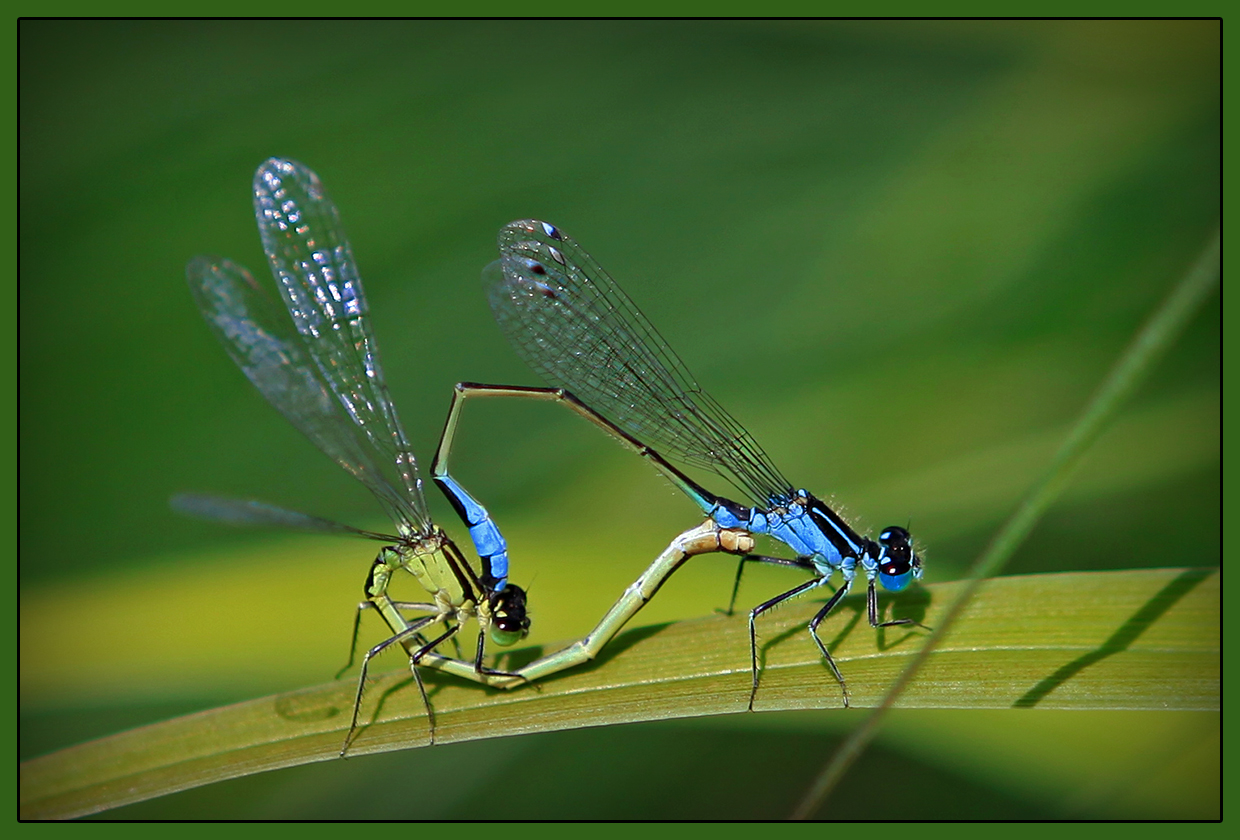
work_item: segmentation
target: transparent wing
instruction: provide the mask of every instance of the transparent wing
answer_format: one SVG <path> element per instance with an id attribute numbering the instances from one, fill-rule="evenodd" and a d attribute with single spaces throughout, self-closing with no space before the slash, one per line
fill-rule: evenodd
<path id="1" fill-rule="evenodd" d="M 270 403 L 321 450 L 370 489 L 402 531 L 426 532 L 431 526 L 420 491 L 412 494 L 397 490 L 374 458 L 375 450 L 368 435 L 363 434 L 305 350 L 305 344 L 288 317 L 245 269 L 225 259 L 197 257 L 187 266 L 187 278 L 198 308 L 234 361 Z M 365 374 L 360 370 L 340 375 L 360 377 Z"/>
<path id="2" fill-rule="evenodd" d="M 703 390 L 659 333 L 615 282 L 576 242 L 548 223 L 526 219 L 508 224 L 499 234 L 500 260 L 484 269 L 483 280 L 496 320 L 519 354 L 547 382 L 570 391 L 622 429 L 673 459 L 713 471 L 761 506 L 787 498 L 793 490 L 750 434 Z"/>
<path id="3" fill-rule="evenodd" d="M 321 376 L 355 424 L 394 471 L 423 522 L 429 522 L 417 465 L 387 389 L 380 363 L 377 344 L 370 327 L 362 283 L 336 208 L 315 173 L 298 162 L 272 158 L 259 167 L 254 180 L 255 213 L 264 249 L 293 322 Z"/>
<path id="4" fill-rule="evenodd" d="M 329 533 L 359 536 L 385 542 L 397 542 L 399 537 L 359 529 L 329 520 L 282 508 L 265 502 L 198 494 L 176 494 L 170 501 L 170 505 L 176 511 L 196 518 L 247 526 L 275 526 L 287 529 L 320 533 Z"/>

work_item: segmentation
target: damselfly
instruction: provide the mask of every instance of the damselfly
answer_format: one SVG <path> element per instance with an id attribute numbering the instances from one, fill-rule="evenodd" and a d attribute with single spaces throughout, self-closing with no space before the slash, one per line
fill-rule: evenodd
<path id="1" fill-rule="evenodd" d="M 573 240 L 548 223 L 526 219 L 508 224 L 499 234 L 500 259 L 483 270 L 483 282 L 497 322 L 521 357 L 554 388 L 511 387 L 461 383 L 448 418 L 450 427 L 469 396 L 523 397 L 559 402 L 591 420 L 653 464 L 692 499 L 719 527 L 772 536 L 796 552 L 793 558 L 754 556 L 747 558 L 803 569 L 814 576 L 808 581 L 755 607 L 749 614 L 752 684 L 748 707 L 752 710 L 759 683 L 756 618 L 784 601 L 828 583 L 838 570 L 843 581 L 809 623 L 808 631 L 840 686 L 846 707 L 850 696 L 843 676 L 816 629 L 848 593 L 858 571 L 867 577 L 867 619 L 874 628 L 921 624 L 907 617 L 880 622 L 876 584 L 897 593 L 923 574 L 909 531 L 896 525 L 882 530 L 877 541 L 861 536 L 820 499 L 788 482 L 751 435 L 698 385 L 681 360 L 614 280 Z M 745 505 L 708 491 L 673 465 L 666 458 L 717 473 L 742 494 Z M 434 468 L 436 480 L 447 482 L 446 453 L 442 444 Z M 450 446 L 452 428 L 444 432 Z"/>
<path id="2" fill-rule="evenodd" d="M 311 170 L 294 161 L 272 158 L 258 168 L 253 183 L 255 212 L 262 243 L 288 314 L 284 314 L 246 269 L 223 258 L 197 257 L 187 265 L 188 284 L 203 315 L 232 358 L 264 397 L 315 445 L 369 489 L 393 521 L 395 534 L 366 531 L 261 503 L 199 496 L 178 497 L 178 508 L 213 518 L 354 535 L 386 543 L 373 563 L 365 587 L 365 603 L 380 614 L 394 634 L 364 654 L 346 750 L 355 731 L 369 662 L 383 650 L 398 643 L 406 648 L 434 741 L 434 717 L 418 667 L 422 662 L 483 683 L 512 674 L 483 666 L 485 638 L 505 647 L 525 637 L 529 629 L 524 590 L 508 581 L 506 544 L 484 508 L 455 483 L 445 489 L 465 521 L 480 558 L 482 571 L 477 573 L 450 538 L 431 520 L 417 466 L 385 383 L 360 277 L 336 208 Z M 480 624 L 472 664 L 433 653 L 471 618 Z M 393 575 L 410 572 L 432 597 L 429 602 L 397 602 L 387 594 Z M 410 621 L 403 611 L 422 614 Z"/>

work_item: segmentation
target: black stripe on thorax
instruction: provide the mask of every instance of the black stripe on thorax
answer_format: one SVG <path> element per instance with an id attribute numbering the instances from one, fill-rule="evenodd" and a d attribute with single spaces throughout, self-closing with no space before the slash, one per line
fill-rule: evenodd
<path id="1" fill-rule="evenodd" d="M 809 495 L 808 513 L 813 521 L 842 556 L 859 558 L 864 551 L 865 541 L 851 529 L 846 522 L 823 502 L 816 497 Z"/>

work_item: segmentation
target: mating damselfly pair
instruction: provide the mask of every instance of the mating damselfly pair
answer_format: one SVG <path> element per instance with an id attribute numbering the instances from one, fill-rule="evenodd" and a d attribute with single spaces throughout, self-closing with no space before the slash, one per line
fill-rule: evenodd
<path id="1" fill-rule="evenodd" d="M 435 718 L 419 669 L 425 666 L 491 686 L 511 688 L 591 660 L 690 555 L 720 551 L 741 555 L 732 602 L 746 561 L 771 563 L 808 571 L 811 578 L 749 612 L 751 711 L 760 686 L 756 618 L 780 603 L 827 583 L 839 571 L 843 581 L 809 623 L 809 631 L 849 705 L 848 685 L 817 630 L 862 573 L 867 581 L 867 619 L 873 627 L 918 624 L 910 618 L 879 621 L 876 585 L 899 592 L 923 574 L 907 529 L 889 526 L 876 541 L 861 536 L 821 500 L 788 482 L 749 433 L 703 390 L 652 325 L 605 271 L 573 240 L 549 223 L 527 220 L 510 223 L 499 234 L 500 259 L 483 269 L 483 284 L 497 322 L 519 354 L 551 387 L 457 384 L 430 472 L 467 529 L 479 560 L 476 567 L 430 516 L 417 463 L 388 392 L 358 270 L 336 209 L 313 171 L 294 161 L 270 158 L 254 177 L 254 205 L 260 234 L 287 316 L 245 269 L 225 259 L 202 257 L 191 260 L 186 274 L 199 308 L 233 359 L 267 400 L 318 447 L 369 489 L 392 520 L 394 533 L 366 531 L 260 502 L 194 495 L 176 497 L 176 507 L 208 518 L 359 536 L 384 543 L 370 569 L 358 614 L 373 608 L 392 633 L 364 655 L 343 755 L 355 735 L 370 660 L 394 644 L 405 650 L 428 717 L 428 739 L 435 741 Z M 530 626 L 524 589 L 510 582 L 507 544 L 487 510 L 450 475 L 448 459 L 465 400 L 484 396 L 543 400 L 563 404 L 648 460 L 701 508 L 707 520 L 677 537 L 582 640 L 510 672 L 485 665 L 485 640 L 507 647 L 524 638 Z M 711 493 L 671 462 L 703 468 L 730 482 L 744 503 Z M 411 573 L 430 596 L 426 602 L 396 601 L 388 593 L 393 576 Z M 472 619 L 479 627 L 471 659 L 440 651 Z M 770 536 L 795 552 L 793 558 L 753 554 L 755 534 Z"/>

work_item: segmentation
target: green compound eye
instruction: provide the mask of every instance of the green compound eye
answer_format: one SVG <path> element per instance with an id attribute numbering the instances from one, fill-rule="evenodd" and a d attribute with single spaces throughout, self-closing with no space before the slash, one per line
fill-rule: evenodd
<path id="1" fill-rule="evenodd" d="M 483 667 L 481 647 L 473 661 L 454 659 L 434 650 L 458 631 L 467 616 L 482 618 L 498 644 L 509 645 L 524 637 L 529 626 L 522 590 L 506 585 L 507 563 L 503 539 L 486 512 L 448 477 L 439 483 L 464 519 L 486 568 L 476 574 L 460 551 L 433 522 L 416 475 L 416 464 L 383 378 L 362 285 L 339 214 L 314 171 L 295 161 L 273 157 L 259 167 L 252 184 L 255 214 L 263 246 L 285 304 L 282 308 L 243 267 L 222 258 L 197 257 L 187 265 L 187 280 L 199 310 L 228 353 L 259 391 L 324 453 L 361 481 L 391 515 L 395 526 L 386 533 L 365 531 L 258 502 L 183 496 L 175 505 L 197 515 L 240 523 L 277 525 L 321 533 L 349 534 L 387 543 L 372 566 L 364 589 L 367 603 L 381 614 L 393 636 L 363 659 L 348 732 L 340 754 L 345 755 L 357 729 L 370 658 L 392 642 L 416 643 L 421 652 L 409 661 L 416 679 L 418 658 L 432 656 L 438 669 L 485 684 L 498 672 Z M 416 615 L 407 616 L 387 592 L 394 573 L 401 570 L 412 573 L 434 601 L 414 605 Z M 434 742 L 434 713 L 420 680 L 416 680 L 426 710 L 430 743 Z M 397 477 L 377 467 L 397 464 Z"/>
<path id="2" fill-rule="evenodd" d="M 505 630 L 496 625 L 492 625 L 490 629 L 489 635 L 492 641 L 497 645 L 506 647 L 515 644 L 525 637 L 527 631 L 521 630 Z"/>
<path id="3" fill-rule="evenodd" d="M 526 595 L 524 590 L 514 584 L 510 584 L 494 596 L 496 600 L 492 603 L 492 621 L 490 626 L 489 635 L 493 642 L 500 646 L 511 646 L 525 637 L 529 632 L 530 620 L 526 612 Z"/>

